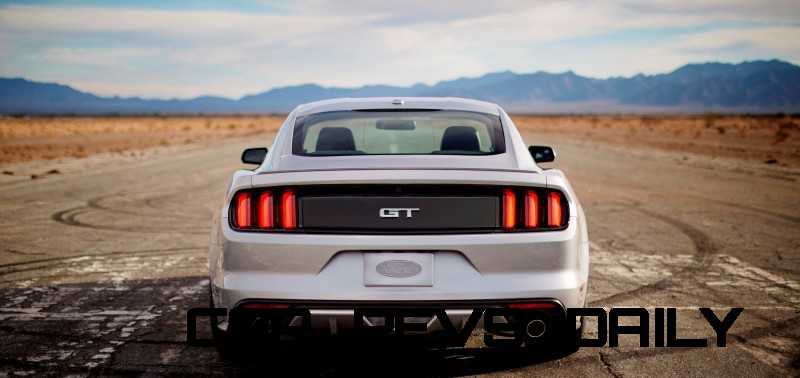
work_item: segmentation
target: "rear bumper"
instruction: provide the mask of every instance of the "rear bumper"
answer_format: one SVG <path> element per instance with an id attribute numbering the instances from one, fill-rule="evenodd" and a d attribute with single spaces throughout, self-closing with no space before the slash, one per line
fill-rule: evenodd
<path id="1" fill-rule="evenodd" d="M 278 340 L 281 335 L 300 336 L 346 335 L 357 336 L 426 336 L 428 341 L 447 346 L 463 346 L 475 328 L 482 328 L 489 334 L 510 337 L 517 346 L 524 339 L 526 344 L 545 343 L 555 338 L 569 338 L 573 330 L 579 330 L 580 323 L 576 323 L 573 329 L 569 324 L 566 308 L 559 301 L 552 299 L 522 299 L 516 300 L 454 301 L 420 301 L 416 302 L 398 301 L 305 301 L 283 300 L 244 300 L 228 312 L 227 320 L 220 325 L 234 338 L 247 338 L 255 334 L 272 336 L 272 340 Z M 487 346 L 509 345 L 509 340 L 495 342 L 493 337 L 483 337 Z M 535 333 L 530 330 L 539 328 Z"/>
<path id="2" fill-rule="evenodd" d="M 457 235 L 344 235 L 243 233 L 231 230 L 225 218 L 219 219 L 212 241 L 209 259 L 214 307 L 233 309 L 245 302 L 263 300 L 300 303 L 319 314 L 324 314 L 326 310 L 341 311 L 340 303 L 372 306 L 382 303 L 390 303 L 394 306 L 424 307 L 434 304 L 453 311 L 519 300 L 554 299 L 565 307 L 582 307 L 585 301 L 588 275 L 588 243 L 582 236 L 583 221 L 576 217 L 571 219 L 568 229 L 551 232 L 467 234 Z M 433 284 L 429 286 L 366 286 L 364 280 L 365 254 L 378 251 L 407 252 L 431 252 L 433 256 Z"/>

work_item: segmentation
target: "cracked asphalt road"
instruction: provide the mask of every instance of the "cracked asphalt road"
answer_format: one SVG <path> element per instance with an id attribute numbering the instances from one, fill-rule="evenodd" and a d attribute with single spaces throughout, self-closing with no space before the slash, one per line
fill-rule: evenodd
<path id="1" fill-rule="evenodd" d="M 589 221 L 591 245 L 590 307 L 677 307 L 680 337 L 705 337 L 714 346 L 714 334 L 696 308 L 714 307 L 721 317 L 730 306 L 746 308 L 730 331 L 727 348 L 639 348 L 636 336 L 621 336 L 621 348 L 586 348 L 559 360 L 479 349 L 438 352 L 393 349 L 387 346 L 354 350 L 320 345 L 287 351 L 257 361 L 235 362 L 221 359 L 213 347 L 185 345 L 185 310 L 207 303 L 206 252 L 211 214 L 218 210 L 230 174 L 239 167 L 239 154 L 245 146 L 269 145 L 270 135 L 255 143 L 234 139 L 213 145 L 167 150 L 132 160 L 103 156 L 55 164 L 62 173 L 35 180 L 10 178 L 0 182 L 0 362 L 0 375 L 156 375 L 302 373 L 324 375 L 449 375 L 482 374 L 509 376 L 543 375 L 644 376 L 727 375 L 775 376 L 800 374 L 800 253 L 800 184 L 800 171 L 613 145 L 522 132 L 529 143 L 555 145 L 560 157 L 554 166 L 565 170 L 581 198 Z"/>

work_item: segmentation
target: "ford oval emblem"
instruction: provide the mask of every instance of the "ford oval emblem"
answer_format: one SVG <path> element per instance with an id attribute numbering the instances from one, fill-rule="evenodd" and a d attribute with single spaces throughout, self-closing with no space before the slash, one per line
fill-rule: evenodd
<path id="1" fill-rule="evenodd" d="M 414 276 L 418 274 L 422 271 L 422 266 L 416 262 L 405 260 L 389 260 L 377 264 L 376 271 L 381 275 L 394 278 L 406 278 Z"/>

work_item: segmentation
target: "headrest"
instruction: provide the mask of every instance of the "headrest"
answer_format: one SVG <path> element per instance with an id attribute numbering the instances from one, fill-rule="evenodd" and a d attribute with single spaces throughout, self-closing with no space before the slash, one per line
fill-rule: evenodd
<path id="1" fill-rule="evenodd" d="M 316 151 L 355 151 L 355 144 L 353 135 L 350 129 L 343 127 L 325 127 L 320 130 L 316 146 Z"/>
<path id="2" fill-rule="evenodd" d="M 477 136 L 477 132 L 475 128 L 467 126 L 451 126 L 446 129 L 441 140 L 441 150 L 444 151 L 449 150 L 472 151 L 480 151 L 479 141 Z"/>

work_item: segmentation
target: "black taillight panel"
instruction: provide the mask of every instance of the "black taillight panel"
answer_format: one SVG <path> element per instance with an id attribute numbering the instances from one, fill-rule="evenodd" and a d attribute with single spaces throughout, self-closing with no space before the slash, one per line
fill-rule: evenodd
<path id="1" fill-rule="evenodd" d="M 569 220 L 569 208 L 566 196 L 561 191 L 535 187 L 509 187 L 466 185 L 315 185 L 298 187 L 270 187 L 239 190 L 232 198 L 229 211 L 229 224 L 234 230 L 246 232 L 294 232 L 317 233 L 391 234 L 426 234 L 557 231 L 567 228 Z M 428 218 L 417 221 L 409 217 L 419 216 L 426 208 L 446 220 L 448 212 L 447 202 L 458 202 L 459 213 L 480 217 L 481 222 L 460 221 L 448 228 L 449 222 L 431 222 Z M 321 227 L 319 214 L 308 219 L 309 224 L 304 226 L 304 198 L 318 202 L 327 200 L 327 205 L 319 209 L 309 207 L 305 213 L 314 214 L 327 208 L 337 209 Z M 364 226 L 364 219 L 375 217 L 374 223 Z M 339 197 L 348 206 L 340 206 L 334 202 Z M 496 210 L 491 211 L 490 199 L 495 199 Z M 356 198 L 364 198 L 363 204 L 353 205 Z M 396 218 L 382 219 L 381 215 L 386 216 L 398 215 Z M 482 217 L 492 218 L 486 222 Z M 475 201 L 472 207 L 471 197 Z M 347 222 L 354 219 L 359 221 Z"/>

